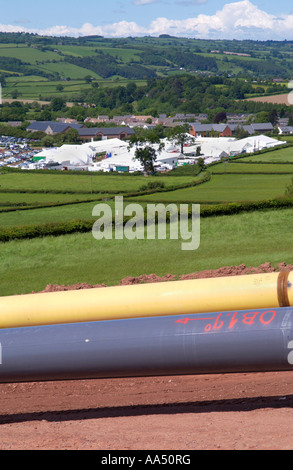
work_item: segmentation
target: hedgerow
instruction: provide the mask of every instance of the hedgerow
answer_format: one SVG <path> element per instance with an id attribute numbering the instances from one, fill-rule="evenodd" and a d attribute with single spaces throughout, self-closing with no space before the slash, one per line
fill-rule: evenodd
<path id="1" fill-rule="evenodd" d="M 78 219 L 60 223 L 60 222 L 8 228 L 0 228 L 0 242 L 7 242 L 18 239 L 29 239 L 48 236 L 57 236 L 75 233 L 86 233 L 92 230 L 94 222 L 94 218 L 90 219 Z M 238 214 L 244 212 L 270 210 L 274 210 L 293 207 L 293 198 L 282 198 L 278 199 L 266 200 L 255 202 L 247 202 L 209 205 L 209 206 L 202 205 L 200 213 L 201 218 L 224 216 Z M 130 217 L 124 217 L 123 221 L 124 225 L 130 218 Z M 190 203 L 189 212 L 190 218 L 192 214 L 192 207 Z M 145 222 L 147 222 L 146 216 L 148 211 L 144 210 Z M 169 215 L 167 212 L 166 217 L 167 223 L 169 220 Z M 168 205 L 171 201 L 165 201 Z M 113 224 L 116 222 L 113 218 Z M 164 201 L 159 202 L 164 204 Z"/>

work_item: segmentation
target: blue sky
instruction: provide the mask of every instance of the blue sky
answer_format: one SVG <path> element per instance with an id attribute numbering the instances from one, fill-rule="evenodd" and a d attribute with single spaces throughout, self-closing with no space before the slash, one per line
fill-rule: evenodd
<path id="1" fill-rule="evenodd" d="M 55 35 L 71 35 L 76 36 L 90 34 L 100 34 L 106 37 L 139 36 L 149 35 L 156 36 L 163 33 L 187 37 L 241 39 L 284 39 L 293 40 L 293 5 L 291 0 L 159 0 L 82 0 L 52 0 L 48 2 L 31 0 L 15 0 L 5 1 L 1 0 L 2 5 L 0 21 L 0 31 L 24 31 Z"/>

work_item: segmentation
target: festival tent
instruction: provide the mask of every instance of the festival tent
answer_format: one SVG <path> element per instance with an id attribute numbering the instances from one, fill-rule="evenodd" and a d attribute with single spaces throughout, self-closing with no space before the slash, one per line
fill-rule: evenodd
<path id="1" fill-rule="evenodd" d="M 112 139 L 103 140 L 99 141 L 95 141 L 82 144 L 81 147 L 88 149 L 96 154 L 96 153 L 100 153 L 105 152 L 105 154 L 110 152 L 113 154 L 120 152 L 122 149 L 126 150 L 129 144 L 128 143 L 117 138 Z"/>
<path id="2" fill-rule="evenodd" d="M 117 167 L 128 167 L 129 172 L 139 171 L 143 171 L 143 168 L 139 161 L 135 157 L 135 148 L 129 149 L 123 149 L 118 153 L 111 156 L 94 165 L 94 171 L 117 171 Z M 160 168 L 161 167 L 172 168 L 177 165 L 178 160 L 184 156 L 180 152 L 176 153 L 172 153 L 164 151 L 157 153 L 157 157 L 155 163 L 156 166 Z"/>
<path id="3" fill-rule="evenodd" d="M 75 166 L 80 166 L 91 165 L 94 154 L 92 150 L 81 145 L 63 145 L 62 147 L 56 148 L 43 149 L 36 157 L 44 157 L 44 163 L 48 164 L 52 164 L 63 165 L 66 161 L 66 165 L 68 165 Z"/>

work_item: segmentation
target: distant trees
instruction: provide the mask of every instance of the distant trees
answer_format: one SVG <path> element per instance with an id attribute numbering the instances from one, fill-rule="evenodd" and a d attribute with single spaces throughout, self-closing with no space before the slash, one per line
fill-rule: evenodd
<path id="1" fill-rule="evenodd" d="M 268 121 L 274 126 L 278 123 L 279 117 L 278 113 L 276 109 L 271 110 L 268 114 Z"/>
<path id="2" fill-rule="evenodd" d="M 53 147 L 54 143 L 55 142 L 53 137 L 48 135 L 47 135 L 41 139 L 41 145 L 44 147 Z"/>
<path id="3" fill-rule="evenodd" d="M 214 123 L 217 124 L 224 122 L 228 121 L 227 120 L 227 116 L 226 112 L 219 112 L 219 114 L 218 112 L 214 118 Z"/>
<path id="4" fill-rule="evenodd" d="M 13 89 L 15 90 L 12 90 L 11 95 L 12 99 L 17 99 L 20 95 L 21 97 L 21 93 L 16 89 Z"/>
<path id="5" fill-rule="evenodd" d="M 54 112 L 55 112 L 59 111 L 63 109 L 66 103 L 64 98 L 60 97 L 55 97 L 51 100 L 50 109 Z M 63 89 L 62 85 L 60 85 L 62 88 Z"/>
<path id="6" fill-rule="evenodd" d="M 80 139 L 79 134 L 77 130 L 73 128 L 72 128 L 68 130 L 66 134 L 66 141 L 72 143 L 76 143 L 80 141 Z"/>

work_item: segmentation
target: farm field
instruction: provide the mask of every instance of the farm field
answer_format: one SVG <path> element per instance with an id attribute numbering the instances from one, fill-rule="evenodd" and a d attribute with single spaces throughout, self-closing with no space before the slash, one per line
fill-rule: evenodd
<path id="1" fill-rule="evenodd" d="M 254 163 L 254 160 L 240 160 L 231 161 L 224 163 L 219 164 L 214 166 L 210 170 L 212 174 L 233 173 L 248 174 L 246 173 L 257 174 L 261 174 L 265 173 L 270 174 L 293 174 L 293 162 L 288 164 L 284 163 L 282 164 L 266 163 L 263 159 L 263 163 Z"/>
<path id="2" fill-rule="evenodd" d="M 96 196 L 92 202 L 84 202 L 78 203 L 72 200 L 72 204 L 68 204 L 68 206 L 64 200 L 64 205 L 51 207 L 46 207 L 12 211 L 1 213 L 1 205 L 0 207 L 1 227 L 5 227 L 24 226 L 40 224 L 52 223 L 68 221 L 76 219 L 90 219 L 92 216 L 92 212 L 95 205 L 102 201 Z M 110 206 L 114 205 L 111 201 L 107 201 Z"/>
<path id="3" fill-rule="evenodd" d="M 287 105 L 285 106 L 290 106 L 290 104 L 288 98 L 288 93 L 283 94 L 270 96 L 263 96 L 251 98 L 247 98 L 247 101 L 251 101 L 267 103 L 280 104 Z"/>
<path id="4" fill-rule="evenodd" d="M 75 94 L 81 90 L 90 88 L 84 80 L 75 80 L 80 76 L 84 77 L 87 71 L 85 70 L 78 70 L 77 72 L 71 69 L 67 74 L 75 78 L 67 82 L 62 80 L 51 81 L 47 79 L 37 81 L 33 78 L 29 81 L 30 77 L 24 77 L 27 79 L 22 82 L 22 77 L 11 77 L 6 79 L 6 86 L 3 90 L 3 95 L 4 99 L 8 99 L 12 95 L 13 90 L 17 89 L 21 100 L 26 100 L 26 99 L 38 101 L 40 96 L 52 96 L 50 97 L 60 96 L 60 91 L 57 90 L 58 85 L 63 87 L 62 94 L 65 98 L 69 99 Z M 51 64 L 52 67 L 57 64 Z"/>
<path id="5" fill-rule="evenodd" d="M 293 209 L 284 209 L 279 211 L 275 210 L 201 219 L 201 242 L 198 250 L 182 252 L 180 240 L 126 240 L 95 240 L 91 233 L 39 238 L 28 240 L 17 240 L 1 244 L 0 259 L 0 295 L 11 295 L 43 290 L 49 284 L 70 285 L 78 283 L 117 285 L 124 277 L 155 273 L 160 277 L 167 274 L 180 275 L 208 269 L 244 264 L 248 266 L 257 266 L 268 261 L 274 266 L 282 262 L 293 264 L 292 244 L 293 240 Z M 282 243 L 280 243 L 280 227 L 282 227 Z"/>
<path id="6" fill-rule="evenodd" d="M 71 202 L 83 201 L 91 199 L 97 199 L 100 197 L 95 194 L 73 194 L 63 193 L 65 194 L 57 193 L 52 193 L 48 194 L 39 192 L 40 193 L 30 193 L 26 192 L 22 193 L 10 192 L 0 192 L 0 208 L 6 206 L 4 207 L 25 206 L 34 206 L 51 203 L 63 203 L 65 204 Z"/>
<path id="7" fill-rule="evenodd" d="M 143 176 L 102 175 L 90 174 L 85 175 L 79 174 L 70 175 L 63 173 L 49 173 L 37 174 L 17 172 L 5 172 L 1 174 L 0 199 L 0 213 L 1 227 L 13 227 L 34 225 L 39 224 L 54 223 L 79 219 L 90 219 L 93 207 L 100 201 L 105 200 L 111 205 L 114 194 L 126 196 L 132 192 L 141 190 L 147 183 L 163 183 L 166 188 L 188 185 L 198 180 L 201 176 L 194 177 L 188 176 L 148 177 L 147 179 Z"/>
<path id="8" fill-rule="evenodd" d="M 136 197 L 136 200 L 153 202 L 155 201 L 174 202 L 213 203 L 230 202 L 253 201 L 276 198 L 283 196 L 287 186 L 291 182 L 292 174 L 286 174 L 283 175 L 271 174 L 264 175 L 260 174 L 252 174 L 248 175 L 234 173 L 236 174 L 223 174 L 221 175 L 213 174 L 211 180 L 203 184 L 196 187 L 180 189 L 175 191 Z"/>
<path id="9" fill-rule="evenodd" d="M 147 179 L 143 176 L 103 175 L 97 175 L 93 173 L 92 175 L 84 175 L 78 174 L 72 175 L 64 174 L 50 174 L 46 173 L 42 174 L 20 173 L 5 172 L 0 175 L 0 185 L 1 190 L 18 191 L 31 192 L 29 191 L 44 192 L 48 191 L 53 192 L 68 192 L 76 193 L 83 192 L 87 193 L 96 192 L 127 192 L 136 191 L 148 183 L 153 182 L 164 182 L 166 187 L 176 185 L 178 186 L 190 183 L 195 179 L 189 176 L 178 176 L 174 177 L 170 176 L 166 177 L 162 176 L 148 177 Z"/>

